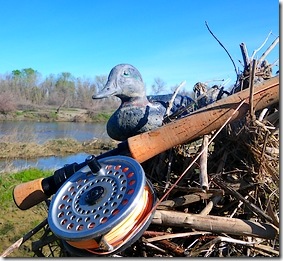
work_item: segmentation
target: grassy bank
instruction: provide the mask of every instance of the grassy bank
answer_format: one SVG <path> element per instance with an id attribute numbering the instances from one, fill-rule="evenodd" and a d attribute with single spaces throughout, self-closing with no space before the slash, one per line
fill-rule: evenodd
<path id="1" fill-rule="evenodd" d="M 61 108 L 58 113 L 57 110 L 58 109 L 50 107 L 51 108 L 40 108 L 36 109 L 36 108 L 21 110 L 16 111 L 4 114 L 0 114 L 0 120 L 4 121 L 5 120 L 21 121 L 25 120 L 32 121 L 50 122 L 54 121 L 69 122 L 106 122 L 109 118 L 112 115 L 113 111 L 101 111 L 97 112 L 84 109 L 74 108 Z"/>
<path id="2" fill-rule="evenodd" d="M 104 151 L 110 150 L 117 147 L 118 142 L 113 140 L 107 141 L 95 139 L 93 140 L 83 142 L 79 142 L 73 139 L 56 139 L 50 140 L 42 144 L 38 144 L 33 142 L 24 142 L 0 141 L 0 150 L 1 152 L 0 159 L 29 159 L 42 157 L 55 156 L 65 156 L 79 153 L 83 152 L 89 154 L 93 154 L 97 155 Z"/>
<path id="3" fill-rule="evenodd" d="M 4 173 L 0 175 L 0 199 L 1 203 L 0 216 L 0 252 L 1 254 L 10 246 L 22 237 L 47 217 L 47 209 L 45 203 L 41 203 L 28 210 L 23 211 L 17 208 L 13 200 L 13 188 L 17 185 L 32 180 L 52 175 L 51 171 L 43 171 L 36 169 L 28 169 L 15 173 Z M 29 257 L 33 256 L 31 241 L 31 239 L 22 244 L 20 248 L 11 253 L 8 257 Z M 41 233 L 38 233 L 31 238 L 35 239 L 40 237 Z"/>

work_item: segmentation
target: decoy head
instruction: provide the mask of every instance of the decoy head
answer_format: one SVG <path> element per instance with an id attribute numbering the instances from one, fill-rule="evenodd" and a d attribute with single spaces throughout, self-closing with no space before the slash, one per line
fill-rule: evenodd
<path id="1" fill-rule="evenodd" d="M 115 96 L 119 97 L 122 101 L 130 100 L 131 98 L 142 97 L 146 96 L 144 83 L 143 82 L 142 77 L 138 70 L 133 66 L 129 64 L 119 64 L 114 67 L 110 72 L 107 82 L 103 89 L 96 94 L 91 97 L 94 99 L 98 99 L 105 98 L 111 96 Z"/>

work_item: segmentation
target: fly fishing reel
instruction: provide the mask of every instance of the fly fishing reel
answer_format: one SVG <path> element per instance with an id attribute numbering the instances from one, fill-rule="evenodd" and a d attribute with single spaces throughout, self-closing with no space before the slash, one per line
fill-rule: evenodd
<path id="1" fill-rule="evenodd" d="M 152 219 L 153 215 L 151 211 L 155 203 L 156 199 L 151 183 L 146 179 L 144 171 L 140 164 L 132 158 L 125 156 L 114 156 L 103 158 L 97 161 L 93 155 L 87 158 L 88 164 L 69 178 L 60 188 L 52 198 L 48 214 L 48 222 L 51 230 L 58 238 L 62 239 L 64 245 L 67 251 L 77 256 L 104 255 L 114 254 L 123 250 L 130 246 L 133 242 L 137 240 L 148 227 Z"/>

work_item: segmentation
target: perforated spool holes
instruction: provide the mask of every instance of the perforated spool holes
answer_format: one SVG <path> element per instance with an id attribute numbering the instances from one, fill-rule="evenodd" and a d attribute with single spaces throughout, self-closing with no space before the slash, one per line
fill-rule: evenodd
<path id="1" fill-rule="evenodd" d="M 123 156 L 116 156 L 102 159 L 98 161 L 104 169 L 105 175 L 96 175 L 90 172 L 88 166 L 76 173 L 66 182 L 63 185 L 53 198 L 50 206 L 48 218 L 51 230 L 59 237 L 68 241 L 94 238 L 106 233 L 125 218 L 135 207 L 141 198 L 145 183 L 145 176 L 140 164 L 131 158 Z M 103 195 L 91 205 L 86 202 L 85 198 L 88 192 L 98 186 L 103 187 Z"/>

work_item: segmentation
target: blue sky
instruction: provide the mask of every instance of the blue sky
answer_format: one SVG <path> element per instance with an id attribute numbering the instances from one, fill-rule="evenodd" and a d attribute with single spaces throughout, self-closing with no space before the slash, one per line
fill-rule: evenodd
<path id="1" fill-rule="evenodd" d="M 246 44 L 249 54 L 260 47 L 270 32 L 272 33 L 265 47 L 258 52 L 259 57 L 279 34 L 279 2 L 274 0 L 244 0 L 232 1 L 226 0 L 202 1 L 180 0 L 145 0 L 141 1 L 119 0 L 108 0 L 103 1 L 87 0 L 78 1 L 70 0 L 50 0 L 46 1 L 26 0 L 1 0 L 0 11 L 0 74 L 8 73 L 16 69 L 32 68 L 41 73 L 43 77 L 52 74 L 58 74 L 62 72 L 69 72 L 76 77 L 93 78 L 97 75 L 107 75 L 114 66 L 120 63 L 129 63 L 135 66 L 141 73 L 148 89 L 153 83 L 155 78 L 160 77 L 169 87 L 186 81 L 185 90 L 191 90 L 194 84 L 199 81 L 209 81 L 215 79 L 230 79 L 233 84 L 235 80 L 235 73 L 234 68 L 228 56 L 224 50 L 208 31 L 205 25 L 206 20 L 212 31 L 230 53 L 237 67 L 242 68 L 238 60 L 242 60 L 239 46 L 242 41 Z M 272 64 L 279 56 L 279 49 L 278 45 L 266 59 Z"/>

